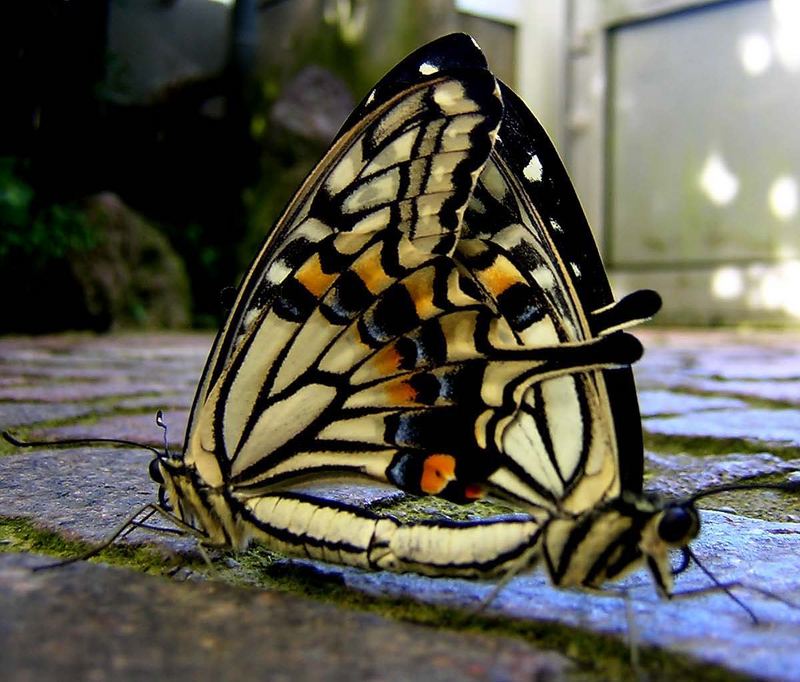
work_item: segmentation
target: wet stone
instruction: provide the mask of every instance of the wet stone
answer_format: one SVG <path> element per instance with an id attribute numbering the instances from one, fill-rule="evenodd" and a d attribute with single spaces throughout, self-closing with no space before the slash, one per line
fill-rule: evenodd
<path id="1" fill-rule="evenodd" d="M 131 382 L 124 381 L 90 382 L 69 381 L 62 383 L 44 382 L 22 386 L 0 387 L 0 400 L 12 400 L 52 402 L 68 402 L 84 400 L 91 400 L 141 393 L 148 393 L 157 394 L 169 390 L 170 386 L 164 384 Z"/>
<path id="2" fill-rule="evenodd" d="M 670 417 L 646 418 L 643 423 L 645 431 L 656 434 L 673 436 L 727 439 L 745 439 L 749 441 L 769 443 L 781 446 L 800 447 L 800 433 L 798 412 L 794 409 L 774 409 L 753 408 L 745 410 L 716 410 Z"/>
<path id="3" fill-rule="evenodd" d="M 676 497 L 685 496 L 711 487 L 763 476 L 780 474 L 785 475 L 800 469 L 800 459 L 786 460 L 767 452 L 748 454 L 734 453 L 723 455 L 708 455 L 701 457 L 684 454 L 663 454 L 652 452 L 645 452 L 645 461 L 648 474 L 645 481 L 645 489 L 666 497 Z"/>
<path id="4" fill-rule="evenodd" d="M 442 655 L 432 648 L 443 632 L 423 629 L 421 639 L 376 627 L 382 638 L 349 641 L 352 613 L 325 605 L 327 612 L 272 606 L 278 595 L 199 583 L 188 585 L 124 572 L 128 593 L 97 576 L 110 569 L 82 564 L 69 573 L 19 574 L 20 563 L 40 559 L 0 557 L 0 567 L 11 565 L 11 577 L 0 571 L 0 651 L 13 653 L 18 679 L 42 679 L 52 669 L 80 679 L 129 679 L 177 677 L 196 679 L 252 677 L 275 679 L 390 679 L 398 670 L 397 679 L 560 679 L 564 659 L 539 667 L 541 655 L 518 641 L 519 649 L 506 649 L 501 637 L 478 641 L 456 634 Z M 791 448 L 800 446 L 798 409 L 769 408 L 750 399 L 800 403 L 800 381 L 796 381 L 800 335 L 667 332 L 641 333 L 648 352 L 636 368 L 646 431 L 688 445 L 696 438 L 711 455 L 647 453 L 645 488 L 669 496 L 756 475 L 783 476 L 800 465 Z M 154 424 L 154 410 L 166 406 L 171 447 L 179 448 L 189 407 L 212 336 L 156 334 L 101 337 L 66 336 L 0 340 L 0 388 L 9 397 L 0 404 L 1 417 L 46 437 L 89 436 L 122 437 L 162 446 L 161 431 Z M 136 509 L 156 500 L 157 485 L 148 478 L 148 451 L 104 448 L 73 448 L 26 451 L 0 457 L 0 516 L 30 519 L 40 526 L 94 543 L 103 539 Z M 753 627 L 746 613 L 725 594 L 697 595 L 670 603 L 658 599 L 647 571 L 639 571 L 622 583 L 632 591 L 635 628 L 642 642 L 762 679 L 793 680 L 800 669 L 800 612 L 752 591 L 737 592 L 765 624 Z M 719 580 L 736 580 L 800 602 L 800 527 L 785 510 L 785 494 L 767 492 L 755 502 L 770 520 L 703 511 L 703 532 L 692 548 Z M 502 620 L 555 622 L 624 638 L 628 629 L 624 600 L 553 589 L 542 572 L 534 572 L 513 578 L 492 603 L 490 612 Z M 496 586 L 491 583 L 372 572 L 288 559 L 279 564 L 291 572 L 306 564 L 337 583 L 376 597 L 400 597 L 465 610 L 479 607 Z M 403 496 L 394 489 L 327 484 L 313 487 L 313 493 L 350 504 L 383 506 Z M 122 541 L 148 544 L 166 553 L 193 551 L 194 541 L 136 531 Z M 677 591 L 709 588 L 708 578 L 694 565 L 677 577 Z M 728 451 L 732 439 L 746 439 L 765 451 L 754 454 Z M 38 423 L 91 417 L 93 423 L 40 427 Z M 261 627 L 261 612 L 286 638 Z M 25 614 L 18 595 L 39 599 Z M 116 611 L 104 612 L 106 592 L 116 598 Z M 717 504 L 742 511 L 740 503 L 726 499 Z M 481 647 L 487 640 L 498 653 L 489 657 Z M 66 641 L 62 633 L 75 630 L 78 639 Z M 780 457 L 767 450 L 780 445 Z M 328 646 L 336 635 L 340 647 Z M 303 658 L 306 668 L 292 667 Z"/>
<path id="5" fill-rule="evenodd" d="M 56 405 L 36 402 L 0 402 L 0 430 L 8 429 L 17 426 L 29 425 L 44 421 L 67 419 L 81 417 L 97 413 L 100 408 L 83 404 L 61 403 Z"/>
<path id="6" fill-rule="evenodd" d="M 268 679 L 273 681 L 316 680 L 503 680 L 524 682 L 562 679 L 569 667 L 568 660 L 558 654 L 542 652 L 518 640 L 434 630 L 292 596 L 206 583 L 179 583 L 108 567 L 85 564 L 34 573 L 29 569 L 42 558 L 9 554 L 0 556 L 0 648 L 3 652 L 3 671 L 15 680 L 67 679 L 104 680 L 177 679 L 208 680 Z"/>
<path id="7" fill-rule="evenodd" d="M 640 411 L 643 417 L 647 416 L 671 414 L 681 414 L 709 410 L 728 408 L 738 408 L 745 407 L 746 403 L 738 399 L 715 396 L 702 396 L 664 390 L 641 390 L 639 394 Z"/>
<path id="8" fill-rule="evenodd" d="M 66 425 L 32 430 L 30 434 L 32 438 L 50 440 L 105 437 L 122 439 L 145 444 L 159 448 L 163 447 L 163 430 L 156 425 L 155 417 L 157 409 L 139 414 L 104 417 L 87 424 Z M 164 420 L 168 427 L 168 441 L 171 450 L 180 451 L 183 445 L 185 431 L 189 416 L 187 410 L 167 409 L 164 405 Z"/>

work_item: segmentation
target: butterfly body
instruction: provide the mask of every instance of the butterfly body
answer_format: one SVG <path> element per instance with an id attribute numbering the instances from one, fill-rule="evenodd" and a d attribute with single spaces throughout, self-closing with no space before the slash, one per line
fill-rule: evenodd
<path id="1" fill-rule="evenodd" d="M 551 142 L 522 102 L 491 74 L 477 45 L 468 36 L 452 34 L 420 49 L 392 70 L 353 113 L 328 152 L 295 195 L 244 278 L 232 310 L 214 344 L 194 402 L 183 454 L 158 458 L 155 468 L 163 509 L 210 546 L 243 548 L 255 540 L 279 551 L 367 568 L 474 577 L 499 575 L 542 563 L 556 585 L 598 586 L 646 560 L 663 590 L 671 583 L 665 547 L 682 545 L 691 532 L 665 542 L 658 530 L 664 508 L 640 496 L 642 463 L 640 422 L 630 365 L 642 355 L 640 343 L 621 330 L 654 314 L 660 303 L 654 292 L 637 292 L 615 303 L 584 215 Z M 478 521 L 402 524 L 390 517 L 287 489 L 298 482 L 330 477 L 370 478 L 415 494 L 431 494 L 466 503 L 490 493 L 515 505 L 521 514 Z"/>

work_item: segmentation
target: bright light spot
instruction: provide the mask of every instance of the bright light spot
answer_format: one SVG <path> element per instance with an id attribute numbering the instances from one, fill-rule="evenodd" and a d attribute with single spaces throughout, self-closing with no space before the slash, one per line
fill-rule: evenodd
<path id="1" fill-rule="evenodd" d="M 800 26 L 800 4 L 795 0 L 771 0 L 771 7 L 773 14 L 778 22 L 783 25 L 794 27 Z"/>
<path id="2" fill-rule="evenodd" d="M 764 73 L 770 66 L 772 59 L 772 51 L 770 43 L 766 37 L 760 34 L 751 34 L 744 37 L 739 44 L 739 54 L 744 69 L 747 74 L 754 76 Z"/>
<path id="3" fill-rule="evenodd" d="M 433 64 L 426 62 L 421 64 L 419 68 L 419 72 L 423 75 L 430 75 L 439 71 L 439 68 Z"/>
<path id="4" fill-rule="evenodd" d="M 791 176 L 784 175 L 776 179 L 772 184 L 769 190 L 768 200 L 770 209 L 773 215 L 782 220 L 789 220 L 797 214 L 799 201 L 798 196 L 798 188 L 796 180 Z"/>
<path id="5" fill-rule="evenodd" d="M 780 310 L 794 317 L 800 318 L 800 297 L 796 294 L 800 289 L 800 261 L 789 261 L 773 267 L 759 266 L 753 266 L 748 269 L 748 278 L 753 285 L 748 294 L 748 304 L 752 307 L 773 310 Z"/>
<path id="6" fill-rule="evenodd" d="M 783 296 L 782 307 L 786 312 L 795 317 L 800 317 L 800 298 L 797 294 L 800 289 L 800 263 L 796 262 L 791 262 L 782 266 L 783 274 Z"/>
<path id="7" fill-rule="evenodd" d="M 739 180 L 728 168 L 719 153 L 712 153 L 707 159 L 700 173 L 699 185 L 713 203 L 720 206 L 729 204 L 737 195 L 739 187 Z"/>
<path id="8" fill-rule="evenodd" d="M 784 285 L 778 272 L 768 272 L 762 278 L 758 288 L 759 298 L 763 306 L 769 309 L 776 309 L 780 308 L 784 298 Z"/>
<path id="9" fill-rule="evenodd" d="M 713 296 L 722 299 L 732 299 L 740 297 L 744 291 L 745 285 L 743 275 L 740 269 L 732 266 L 726 266 L 718 269 L 714 272 L 711 283 Z"/>
<path id="10" fill-rule="evenodd" d="M 774 41 L 777 55 L 780 62 L 787 70 L 794 71 L 800 69 L 800 3 L 796 0 L 771 0 L 771 6 L 776 25 L 774 35 Z"/>

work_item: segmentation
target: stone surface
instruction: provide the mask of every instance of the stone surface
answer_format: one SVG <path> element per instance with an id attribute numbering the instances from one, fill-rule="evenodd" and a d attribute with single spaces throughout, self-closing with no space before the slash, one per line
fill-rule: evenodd
<path id="1" fill-rule="evenodd" d="M 778 409 L 750 408 L 752 409 L 720 410 L 662 418 L 649 418 L 644 421 L 644 429 L 650 432 L 665 435 L 709 438 L 714 439 L 734 438 L 783 446 L 800 447 L 800 430 L 798 426 L 799 415 L 796 409 Z"/>
<path id="2" fill-rule="evenodd" d="M 40 562 L 37 557 L 9 554 L 0 556 L 0 646 L 4 679 L 21 682 L 31 680 L 132 680 L 151 679 L 218 680 L 268 679 L 273 681 L 310 680 L 502 680 L 525 682 L 535 679 L 561 679 L 570 664 L 559 654 L 540 652 L 520 640 L 448 632 L 389 620 L 376 615 L 350 610 L 292 596 L 206 583 L 181 583 L 102 566 L 80 564 L 53 571 L 31 572 L 30 567 Z"/>
<path id="3" fill-rule="evenodd" d="M 643 417 L 658 415 L 694 413 L 699 411 L 746 407 L 746 403 L 738 399 L 714 396 L 702 396 L 670 391 L 663 390 L 642 390 L 639 394 L 640 411 Z"/>
<path id="4" fill-rule="evenodd" d="M 59 668 L 86 679 L 133 679 L 167 675 L 196 677 L 201 669 L 234 679 L 274 670 L 269 679 L 393 679 L 542 679 L 558 679 L 567 674 L 564 659 L 545 657 L 521 642 L 418 629 L 347 610 L 273 594 L 205 584 L 183 584 L 83 564 L 61 572 L 29 573 L 21 565 L 41 558 L 0 556 L 0 602 L 0 651 L 14 651 L 14 679 L 43 679 Z M 684 495 L 707 487 L 758 475 L 782 476 L 800 468 L 800 425 L 793 395 L 800 395 L 800 335 L 649 332 L 642 334 L 648 352 L 637 370 L 646 431 L 687 448 L 699 438 L 704 454 L 651 451 L 646 454 L 646 488 L 667 495 Z M 30 437 L 102 436 L 130 438 L 160 447 L 162 436 L 153 421 L 154 409 L 167 406 L 171 447 L 177 447 L 211 336 L 162 334 L 101 337 L 81 336 L 0 339 L 0 426 Z M 154 500 L 157 487 L 148 477 L 149 451 L 126 448 L 23 449 L 0 457 L 0 516 L 30 519 L 61 534 L 94 542 L 103 539 L 136 509 Z M 725 594 L 696 595 L 670 604 L 659 600 L 645 570 L 624 581 L 632 594 L 633 622 L 640 642 L 763 679 L 790 680 L 800 668 L 800 611 L 746 588 L 736 593 L 763 621 L 754 627 L 745 612 Z M 727 513 L 703 511 L 703 532 L 692 548 L 720 581 L 739 581 L 800 603 L 800 527 L 785 495 L 767 491 L 757 501 L 760 519 Z M 628 625 L 624 600 L 553 589 L 540 571 L 514 578 L 491 604 L 489 612 L 501 620 L 554 622 L 623 637 Z M 318 574 L 374 597 L 399 597 L 462 609 L 477 608 L 494 589 L 494 584 L 371 572 L 313 563 Z M 324 495 L 350 503 L 383 505 L 399 497 L 394 489 L 326 484 Z M 123 542 L 145 542 L 168 552 L 193 551 L 193 541 L 136 531 Z M 710 580 L 695 566 L 677 577 L 678 592 L 707 588 Z M 260 620 L 275 612 L 286 632 L 273 635 Z M 309 650 L 320 659 L 311 669 L 295 667 Z M 738 501 L 708 499 L 709 507 L 738 509 Z M 365 640 L 361 658 L 355 634 L 375 629 L 376 637 Z M 168 632 L 176 652 L 174 663 L 163 656 Z M 739 440 L 749 442 L 748 452 L 730 449 Z M 63 645 L 71 624 L 75 646 Z M 251 642 L 251 631 L 270 633 Z M 438 650 L 439 637 L 447 635 L 447 646 Z M 304 562 L 286 561 L 287 571 Z"/>

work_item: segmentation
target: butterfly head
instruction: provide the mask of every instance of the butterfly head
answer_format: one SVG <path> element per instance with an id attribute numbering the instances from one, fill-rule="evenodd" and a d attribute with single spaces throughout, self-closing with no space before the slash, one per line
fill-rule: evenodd
<path id="1" fill-rule="evenodd" d="M 643 527 L 639 547 L 660 594 L 668 597 L 672 594 L 673 576 L 683 571 L 688 564 L 686 547 L 699 535 L 701 523 L 698 511 L 693 499 L 663 503 L 653 502 L 653 513 Z M 670 561 L 670 551 L 678 549 L 683 553 L 684 563 L 676 570 Z"/>

